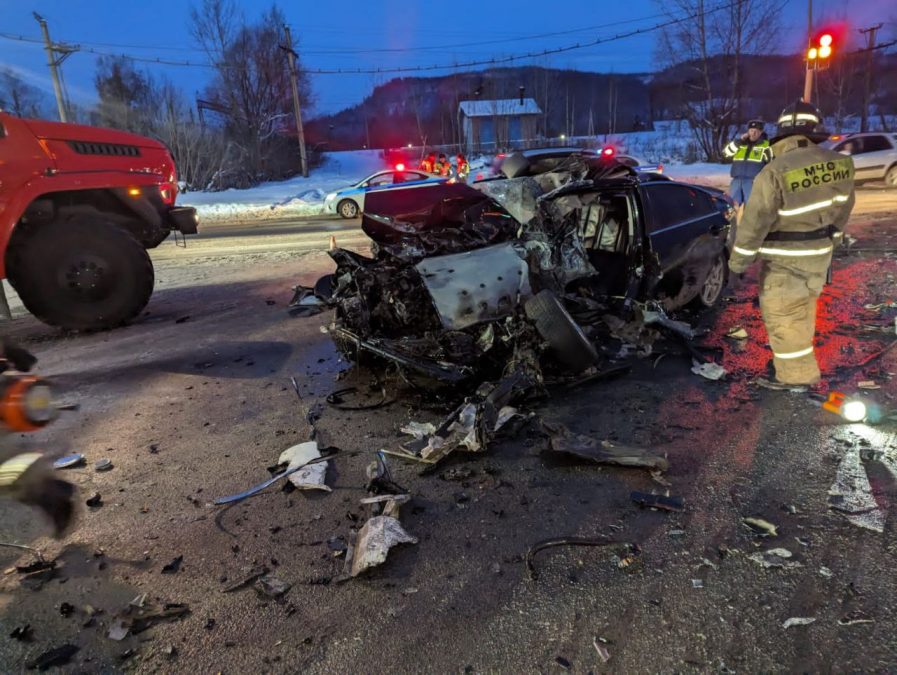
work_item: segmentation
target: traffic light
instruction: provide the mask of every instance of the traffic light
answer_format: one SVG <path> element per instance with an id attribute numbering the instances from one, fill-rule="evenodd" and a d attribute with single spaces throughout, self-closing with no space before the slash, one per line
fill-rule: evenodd
<path id="1" fill-rule="evenodd" d="M 828 66 L 829 60 L 833 53 L 833 43 L 834 39 L 832 34 L 826 32 L 818 36 L 814 42 L 807 50 L 806 57 L 809 68 L 824 68 Z"/>

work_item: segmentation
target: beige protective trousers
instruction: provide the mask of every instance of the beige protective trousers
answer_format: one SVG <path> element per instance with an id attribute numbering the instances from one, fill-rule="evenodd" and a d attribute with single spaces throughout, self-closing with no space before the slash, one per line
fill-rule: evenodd
<path id="1" fill-rule="evenodd" d="M 759 298 L 761 311 L 773 354 L 776 380 L 785 384 L 808 385 L 818 382 L 821 376 L 813 345 L 816 323 L 817 300 L 822 291 L 831 259 L 831 254 L 797 259 L 791 258 L 786 261 L 765 258 L 762 263 Z"/>

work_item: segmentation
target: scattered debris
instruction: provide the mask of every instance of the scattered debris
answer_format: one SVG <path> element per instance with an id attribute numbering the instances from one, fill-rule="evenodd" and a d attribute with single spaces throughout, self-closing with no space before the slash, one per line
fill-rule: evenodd
<path id="1" fill-rule="evenodd" d="M 76 608 L 71 604 L 67 602 L 61 602 L 59 609 L 60 615 L 67 618 L 73 614 Z"/>
<path id="2" fill-rule="evenodd" d="M 287 464 L 285 471 L 293 471 L 289 477 L 289 482 L 299 489 L 314 489 L 330 492 L 331 488 L 325 484 L 326 473 L 328 462 L 324 461 L 314 462 L 322 458 L 316 441 L 309 441 L 291 447 L 281 453 L 277 464 Z"/>
<path id="3" fill-rule="evenodd" d="M 472 477 L 475 473 L 473 469 L 466 467 L 453 467 L 441 473 L 439 477 L 446 481 L 454 481 L 458 482 L 466 480 Z"/>
<path id="4" fill-rule="evenodd" d="M 75 654 L 79 651 L 80 647 L 70 644 L 65 644 L 61 646 L 51 649 L 41 654 L 31 661 L 26 663 L 26 668 L 33 670 L 45 671 L 53 667 L 66 665 Z"/>
<path id="5" fill-rule="evenodd" d="M 611 657 L 610 653 L 607 649 L 603 644 L 599 644 L 599 638 L 593 638 L 593 645 L 597 653 L 603 664 L 608 663 Z"/>
<path id="6" fill-rule="evenodd" d="M 257 578 L 255 585 L 256 590 L 263 595 L 274 598 L 280 597 L 290 590 L 291 585 L 272 574 L 266 574 Z"/>
<path id="7" fill-rule="evenodd" d="M 265 566 L 261 566 L 252 569 L 249 574 L 240 581 L 227 587 L 222 591 L 225 593 L 229 593 L 246 587 L 253 583 L 260 577 L 268 573 L 269 572 L 269 568 Z"/>
<path id="8" fill-rule="evenodd" d="M 832 570 L 825 566 L 821 566 L 818 571 L 820 575 L 826 578 L 832 578 L 833 574 Z"/>
<path id="9" fill-rule="evenodd" d="M 10 634 L 10 638 L 24 642 L 32 642 L 34 638 L 32 626 L 29 624 L 24 624 L 13 629 L 13 630 Z"/>
<path id="10" fill-rule="evenodd" d="M 422 423 L 411 421 L 403 426 L 400 430 L 403 433 L 413 436 L 417 441 L 436 433 L 436 427 L 431 423 Z"/>
<path id="11" fill-rule="evenodd" d="M 644 508 L 650 508 L 674 512 L 678 512 L 684 510 L 684 503 L 681 497 L 664 496 L 634 491 L 630 495 L 630 499 L 638 505 Z"/>
<path id="12" fill-rule="evenodd" d="M 87 499 L 85 503 L 88 507 L 97 508 L 103 506 L 103 502 L 100 493 L 96 492 L 91 497 Z"/>
<path id="13" fill-rule="evenodd" d="M 403 529 L 398 519 L 399 504 L 408 499 L 407 495 L 397 496 L 386 496 L 383 515 L 374 516 L 368 520 L 350 544 L 346 557 L 346 569 L 349 576 L 353 578 L 368 569 L 384 563 L 391 548 L 402 543 L 417 544 L 418 540 Z M 382 500 L 382 496 L 370 499 Z"/>
<path id="14" fill-rule="evenodd" d="M 874 623 L 873 619 L 869 618 L 866 614 L 859 610 L 856 610 L 849 613 L 838 620 L 838 624 L 842 626 L 846 626 L 860 624 L 869 624 Z"/>
<path id="15" fill-rule="evenodd" d="M 183 555 L 179 555 L 170 562 L 168 564 L 164 565 L 161 571 L 162 574 L 173 574 L 178 572 L 183 561 Z"/>
<path id="16" fill-rule="evenodd" d="M 859 381 L 856 386 L 861 389 L 872 390 L 880 389 L 882 387 L 871 380 L 865 380 L 863 381 Z"/>
<path id="17" fill-rule="evenodd" d="M 777 526 L 766 520 L 758 517 L 747 517 L 742 519 L 741 521 L 757 534 L 764 536 L 778 537 Z"/>
<path id="18" fill-rule="evenodd" d="M 138 634 L 160 622 L 180 618 L 188 614 L 190 610 L 187 605 L 178 603 L 167 603 L 161 606 L 147 603 L 147 594 L 141 594 L 131 601 L 126 608 L 115 617 L 110 625 L 108 637 L 113 640 L 118 641 L 122 640 L 129 634 Z"/>
<path id="19" fill-rule="evenodd" d="M 787 629 L 793 626 L 803 626 L 812 624 L 816 621 L 816 617 L 791 617 L 783 622 L 783 628 Z"/>
<path id="20" fill-rule="evenodd" d="M 58 458 L 54 461 L 53 466 L 54 469 L 61 469 L 70 468 L 82 465 L 86 463 L 85 456 L 79 453 L 75 453 Z"/>
<path id="21" fill-rule="evenodd" d="M 631 467 L 644 467 L 657 471 L 667 471 L 669 462 L 663 457 L 652 453 L 646 449 L 629 446 L 618 445 L 607 440 L 598 441 L 589 436 L 573 433 L 566 426 L 556 423 L 542 423 L 549 434 L 549 450 L 556 453 L 565 454 L 592 461 L 598 464 L 607 464 Z"/>
<path id="22" fill-rule="evenodd" d="M 558 665 L 566 670 L 571 670 L 572 666 L 571 662 L 565 658 L 561 656 L 557 656 L 555 661 Z"/>
<path id="23" fill-rule="evenodd" d="M 765 568 L 784 568 L 788 569 L 802 567 L 800 562 L 789 560 L 794 556 L 791 552 L 784 548 L 777 548 L 764 551 L 758 552 L 748 556 L 749 559 L 761 565 Z"/>
<path id="24" fill-rule="evenodd" d="M 94 463 L 94 469 L 99 472 L 103 472 L 111 470 L 113 468 L 113 464 L 111 460 L 107 458 L 103 458 Z"/>
<path id="25" fill-rule="evenodd" d="M 733 339 L 740 340 L 747 339 L 748 335 L 747 331 L 741 327 L 733 327 L 726 333 L 726 337 Z"/>
<path id="26" fill-rule="evenodd" d="M 611 541 L 601 538 L 560 537 L 540 541 L 532 545 L 525 554 L 525 563 L 530 579 L 534 580 L 539 577 L 534 565 L 534 560 L 536 553 L 549 548 L 561 546 L 609 547 L 619 558 L 618 566 L 626 567 L 631 563 L 623 561 L 630 560 L 631 556 L 636 556 L 641 552 L 637 545 L 623 542 Z"/>
<path id="27" fill-rule="evenodd" d="M 703 589 L 704 587 L 704 581 L 701 579 L 692 579 L 691 581 L 693 589 Z"/>
<path id="28" fill-rule="evenodd" d="M 691 372 L 702 377 L 709 380 L 716 381 L 720 380 L 726 376 L 727 372 L 722 366 L 710 361 L 702 363 L 694 359 Z"/>

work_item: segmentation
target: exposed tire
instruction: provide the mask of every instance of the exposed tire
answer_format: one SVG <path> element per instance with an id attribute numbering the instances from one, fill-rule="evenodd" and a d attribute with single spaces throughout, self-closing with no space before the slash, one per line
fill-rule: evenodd
<path id="1" fill-rule="evenodd" d="M 359 210 L 357 203 L 350 199 L 345 199 L 340 201 L 337 207 L 338 212 L 343 218 L 350 219 L 356 218 L 358 216 Z"/>
<path id="2" fill-rule="evenodd" d="M 561 363 L 575 371 L 579 372 L 595 364 L 599 359 L 595 348 L 569 314 L 555 294 L 546 289 L 527 301 L 525 305 L 526 315 L 533 323 L 539 333 L 551 347 L 554 357 Z"/>
<path id="3" fill-rule="evenodd" d="M 893 165 L 895 166 L 890 167 L 886 173 L 884 178 L 884 182 L 890 187 L 897 187 L 897 165 Z"/>
<path id="4" fill-rule="evenodd" d="M 716 306 L 722 297 L 728 282 L 728 266 L 726 258 L 724 254 L 720 253 L 714 261 L 707 276 L 704 281 L 698 294 L 692 304 L 697 308 L 703 308 L 708 309 Z"/>
<path id="5" fill-rule="evenodd" d="M 110 223 L 80 218 L 62 222 L 54 222 L 36 229 L 18 241 L 10 253 L 8 264 L 10 281 L 27 309 L 39 319 L 48 324 L 76 330 L 96 330 L 116 327 L 136 317 L 148 303 L 154 284 L 154 272 L 151 260 L 142 244 L 126 230 Z"/>

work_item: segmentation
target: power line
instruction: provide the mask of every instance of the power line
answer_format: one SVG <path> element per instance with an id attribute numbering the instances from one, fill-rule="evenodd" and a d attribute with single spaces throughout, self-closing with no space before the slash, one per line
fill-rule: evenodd
<path id="1" fill-rule="evenodd" d="M 686 22 L 701 16 L 727 9 L 739 4 L 742 0 L 731 0 L 730 2 L 708 9 L 643 28 L 637 29 L 607 37 L 555 48 L 487 59 L 436 65 L 361 69 L 303 69 L 304 73 L 317 75 L 364 74 L 389 74 L 427 72 L 484 66 L 494 66 L 532 58 L 536 58 L 583 49 L 657 31 L 670 26 Z M 244 65 L 203 63 L 187 61 L 176 61 L 159 57 L 154 58 L 107 52 L 82 46 L 80 50 L 97 55 L 122 57 L 131 61 L 183 67 L 222 68 L 246 70 Z M 0 32 L 0 38 L 25 42 L 35 42 L 32 39 Z"/>

